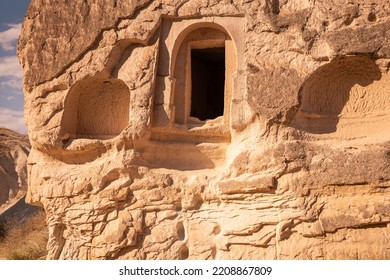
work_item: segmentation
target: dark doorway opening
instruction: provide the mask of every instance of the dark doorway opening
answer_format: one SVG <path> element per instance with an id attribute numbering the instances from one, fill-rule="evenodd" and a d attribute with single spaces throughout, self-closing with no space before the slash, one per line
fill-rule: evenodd
<path id="1" fill-rule="evenodd" d="M 201 120 L 214 119 L 223 115 L 224 109 L 225 72 L 225 47 L 220 47 L 218 48 L 196 49 L 191 49 L 191 77 L 192 81 L 191 104 L 191 109 L 190 116 L 195 117 Z"/>

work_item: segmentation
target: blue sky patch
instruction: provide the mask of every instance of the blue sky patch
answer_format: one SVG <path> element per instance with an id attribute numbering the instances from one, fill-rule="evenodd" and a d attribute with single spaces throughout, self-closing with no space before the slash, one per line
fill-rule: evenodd
<path id="1" fill-rule="evenodd" d="M 16 57 L 16 46 L 18 37 L 20 33 L 21 24 L 26 13 L 30 0 L 2 0 L 0 5 L 0 125 L 23 133 L 27 133 L 23 118 L 23 102 L 22 79 L 22 70 Z"/>

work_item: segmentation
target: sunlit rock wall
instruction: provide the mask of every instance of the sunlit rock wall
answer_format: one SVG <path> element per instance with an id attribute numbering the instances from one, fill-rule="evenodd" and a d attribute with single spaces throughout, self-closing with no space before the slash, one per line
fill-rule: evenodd
<path id="1" fill-rule="evenodd" d="M 218 1 L 185 0 L 135 1 L 115 0 L 99 2 L 78 0 L 70 5 L 56 1 L 32 0 L 23 25 L 17 53 L 24 70 L 25 110 L 32 150 L 29 156 L 28 202 L 45 207 L 49 229 L 48 259 L 390 259 L 390 41 L 390 5 L 388 1 L 335 1 L 288 0 Z M 208 71 L 216 60 L 225 70 Z M 225 77 L 212 79 L 214 71 Z M 215 106 L 219 113 L 208 118 Z M 191 50 L 202 50 L 196 58 Z M 199 91 L 193 84 L 203 84 Z M 210 97 L 217 91 L 220 98 Z M 220 79 L 223 85 L 213 87 Z"/>

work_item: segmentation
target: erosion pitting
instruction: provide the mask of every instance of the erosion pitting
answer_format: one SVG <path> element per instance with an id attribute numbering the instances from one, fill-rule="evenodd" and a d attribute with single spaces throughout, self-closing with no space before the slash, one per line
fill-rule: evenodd
<path id="1" fill-rule="evenodd" d="M 24 22 L 17 53 L 24 69 L 25 110 L 32 148 L 28 161 L 28 202 L 45 208 L 49 230 L 48 259 L 390 259 L 390 111 L 390 48 L 390 3 L 365 4 L 360 1 L 217 1 L 106 1 L 104 5 L 91 0 L 77 1 L 71 7 L 32 0 Z"/>

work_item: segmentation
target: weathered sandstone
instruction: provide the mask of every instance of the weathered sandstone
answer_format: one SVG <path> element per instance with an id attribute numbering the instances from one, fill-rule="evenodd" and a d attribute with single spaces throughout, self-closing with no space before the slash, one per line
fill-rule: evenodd
<path id="1" fill-rule="evenodd" d="M 383 0 L 348 0 L 312 1 L 262 0 L 218 1 L 210 0 L 108 1 L 76 0 L 69 4 L 56 1 L 32 0 L 23 25 L 17 53 L 24 70 L 25 112 L 32 148 L 28 161 L 28 202 L 45 207 L 49 229 L 48 259 L 390 259 L 390 2 Z"/>

